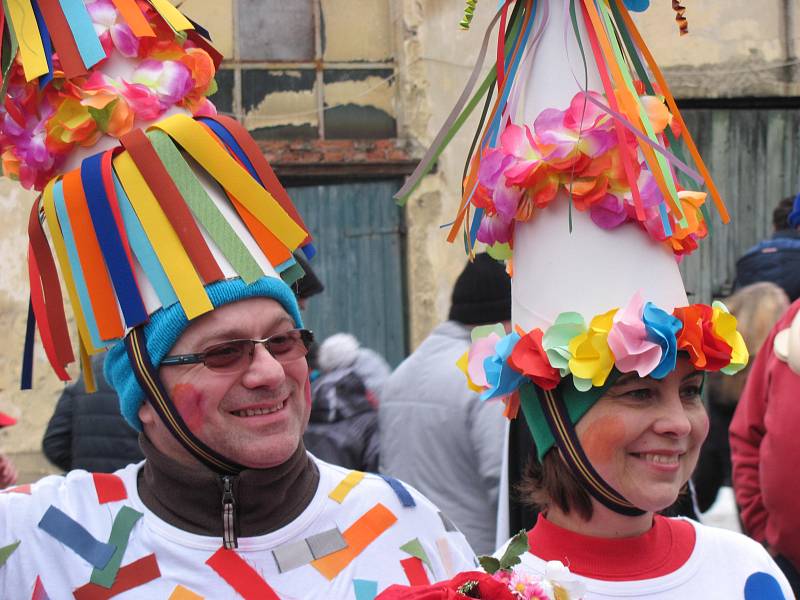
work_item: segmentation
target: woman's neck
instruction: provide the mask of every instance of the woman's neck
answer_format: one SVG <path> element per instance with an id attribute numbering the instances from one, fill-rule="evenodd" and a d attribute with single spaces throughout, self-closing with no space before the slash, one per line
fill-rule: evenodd
<path id="1" fill-rule="evenodd" d="M 549 507 L 545 517 L 552 523 L 564 529 L 592 537 L 609 538 L 635 537 L 643 534 L 650 530 L 653 524 L 653 513 L 649 512 L 636 516 L 628 516 L 617 513 L 592 499 L 593 513 L 591 519 L 585 520 L 575 512 L 566 513 L 555 507 Z"/>

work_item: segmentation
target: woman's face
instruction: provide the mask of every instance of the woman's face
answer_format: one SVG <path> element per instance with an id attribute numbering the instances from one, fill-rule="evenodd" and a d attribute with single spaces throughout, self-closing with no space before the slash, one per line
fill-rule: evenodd
<path id="1" fill-rule="evenodd" d="M 576 430 L 588 459 L 602 477 L 626 499 L 640 509 L 654 512 L 665 509 L 675 501 L 682 487 L 688 480 L 697 462 L 700 448 L 708 432 L 709 424 L 707 415 L 700 396 L 703 374 L 694 369 L 687 358 L 679 357 L 676 369 L 663 379 L 640 378 L 636 373 L 622 375 L 576 425 Z"/>

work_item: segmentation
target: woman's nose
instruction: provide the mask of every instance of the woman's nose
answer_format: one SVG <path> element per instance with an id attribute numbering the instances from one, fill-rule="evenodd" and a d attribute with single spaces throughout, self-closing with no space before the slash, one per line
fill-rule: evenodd
<path id="1" fill-rule="evenodd" d="M 661 408 L 660 413 L 654 425 L 654 429 L 656 433 L 678 437 L 685 437 L 691 432 L 692 426 L 692 422 L 687 413 L 687 409 L 677 393 L 675 398 L 670 398 L 663 402 Z"/>

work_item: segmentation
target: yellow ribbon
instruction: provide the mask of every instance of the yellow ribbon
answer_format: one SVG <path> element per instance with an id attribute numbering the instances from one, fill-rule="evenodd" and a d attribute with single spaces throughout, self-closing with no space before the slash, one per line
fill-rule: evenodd
<path id="1" fill-rule="evenodd" d="M 152 5 L 161 15 L 175 31 L 193 30 L 194 26 L 182 13 L 166 0 L 150 0 Z"/>
<path id="2" fill-rule="evenodd" d="M 26 80 L 30 81 L 49 72 L 46 55 L 41 39 L 41 35 L 30 0 L 7 0 L 9 14 L 18 43 L 20 56 L 22 62 Z"/>
<path id="3" fill-rule="evenodd" d="M 160 262 L 189 320 L 213 310 L 213 306 L 193 265 L 170 223 L 128 152 L 123 152 L 114 158 L 114 168 Z"/>
<path id="4" fill-rule="evenodd" d="M 203 125 L 185 114 L 175 114 L 151 126 L 165 132 L 181 146 L 226 190 L 235 198 L 283 244 L 292 252 L 305 240 L 307 234 L 286 212 L 269 192 L 264 189 L 224 148 Z"/>

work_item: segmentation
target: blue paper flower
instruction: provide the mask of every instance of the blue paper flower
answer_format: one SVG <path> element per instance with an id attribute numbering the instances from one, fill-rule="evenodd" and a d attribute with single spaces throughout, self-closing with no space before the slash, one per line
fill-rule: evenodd
<path id="1" fill-rule="evenodd" d="M 643 12 L 649 8 L 650 0 L 624 0 L 624 4 L 629 11 L 636 12 Z"/>
<path id="2" fill-rule="evenodd" d="M 645 325 L 648 339 L 661 347 L 662 357 L 649 376 L 661 380 L 675 368 L 677 356 L 677 342 L 676 335 L 682 326 L 682 322 L 656 306 L 651 302 L 647 302 L 644 308 L 642 319 Z"/>
<path id="3" fill-rule="evenodd" d="M 479 396 L 483 401 L 508 395 L 515 391 L 526 378 L 511 367 L 507 361 L 520 337 L 517 333 L 513 332 L 497 342 L 494 355 L 487 357 L 484 361 L 484 368 L 487 381 L 490 387 Z"/>

